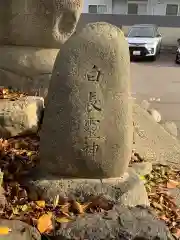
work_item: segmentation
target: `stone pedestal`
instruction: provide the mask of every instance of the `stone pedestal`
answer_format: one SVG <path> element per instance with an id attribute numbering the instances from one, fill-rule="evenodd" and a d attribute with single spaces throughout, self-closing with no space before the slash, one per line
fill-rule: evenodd
<path id="1" fill-rule="evenodd" d="M 23 181 L 23 185 L 24 184 L 32 190 L 29 191 L 36 191 L 40 193 L 42 199 L 49 201 L 53 201 L 56 196 L 59 195 L 62 197 L 75 197 L 78 201 L 83 202 L 89 201 L 93 196 L 97 196 L 102 195 L 106 198 L 116 203 L 120 203 L 124 205 L 130 206 L 143 205 L 149 206 L 149 202 L 145 187 L 143 181 L 139 179 L 138 175 L 134 171 L 133 169 L 129 168 L 127 172 L 125 172 L 123 176 L 119 178 L 94 179 L 82 178 L 64 178 L 58 179 L 51 175 L 41 172 L 36 172 L 36 176 L 33 178 L 38 180 Z"/>

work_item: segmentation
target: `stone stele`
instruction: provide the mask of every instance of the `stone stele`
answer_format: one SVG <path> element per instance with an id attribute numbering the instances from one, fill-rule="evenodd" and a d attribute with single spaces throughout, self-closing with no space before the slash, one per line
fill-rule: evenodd
<path id="1" fill-rule="evenodd" d="M 127 169 L 130 160 L 132 147 L 132 99 L 130 95 L 130 65 L 128 44 L 123 34 L 120 29 L 112 25 L 103 22 L 88 24 L 80 33 L 73 36 L 62 46 L 61 53 L 57 56 L 54 67 L 51 80 L 44 119 L 42 128 L 40 146 L 41 168 L 42 170 L 60 178 L 59 176 L 87 178 L 110 178 L 122 176 Z"/>

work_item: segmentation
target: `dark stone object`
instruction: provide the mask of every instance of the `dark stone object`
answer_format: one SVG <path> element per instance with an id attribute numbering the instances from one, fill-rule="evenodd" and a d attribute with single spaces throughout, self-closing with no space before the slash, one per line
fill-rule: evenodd
<path id="1" fill-rule="evenodd" d="M 55 240 L 117 240 L 172 240 L 174 239 L 165 225 L 162 221 L 156 219 L 149 209 L 142 206 L 138 206 L 133 208 L 129 208 L 121 206 L 116 206 L 114 209 L 108 212 L 95 214 L 87 214 L 86 216 L 77 218 L 76 221 L 61 225 L 61 229 L 56 232 L 56 236 L 51 239 Z"/>

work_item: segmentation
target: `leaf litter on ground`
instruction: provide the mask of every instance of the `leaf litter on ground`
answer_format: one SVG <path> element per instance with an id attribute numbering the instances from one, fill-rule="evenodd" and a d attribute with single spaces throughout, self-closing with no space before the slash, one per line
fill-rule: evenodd
<path id="1" fill-rule="evenodd" d="M 170 195 L 169 189 L 174 189 L 180 186 L 179 184 L 180 182 L 180 171 L 175 170 L 168 166 L 157 164 L 153 166 L 153 170 L 150 175 L 145 176 L 146 182 L 145 186 L 149 197 L 151 207 L 156 213 L 159 219 L 163 220 L 166 224 L 170 230 L 173 235 L 178 239 L 180 236 L 180 210 L 176 203 L 174 197 Z"/>
<path id="2" fill-rule="evenodd" d="M 52 203 L 46 202 L 38 196 L 38 199 L 32 201 L 29 197 L 27 189 L 20 185 L 19 182 L 20 178 L 36 165 L 38 163 L 39 137 L 32 135 L 31 136 L 11 138 L 7 140 L 0 139 L 0 168 L 3 172 L 0 175 L 2 185 L 5 190 L 5 194 L 7 201 L 6 207 L 0 213 L 0 218 L 11 219 L 15 219 L 20 220 L 37 227 L 41 233 L 49 233 L 60 224 L 67 223 L 74 220 L 77 215 L 82 215 L 86 213 L 92 213 L 102 211 L 107 211 L 113 208 L 113 203 L 109 201 L 102 196 L 98 196 L 91 199 L 89 202 L 81 203 L 72 198 L 70 199 L 63 198 L 57 195 Z M 23 140 L 23 147 L 22 143 Z"/>
<path id="3" fill-rule="evenodd" d="M 38 193 L 32 195 L 37 197 L 36 201 L 29 196 L 33 194 L 19 184 L 19 180 L 39 163 L 39 136 L 34 134 L 25 134 L 27 135 L 13 137 L 8 139 L 0 139 L 0 171 L 0 184 L 4 189 L 7 202 L 5 205 L 0 208 L 0 217 L 6 219 L 15 219 L 20 220 L 37 227 L 39 231 L 45 239 L 48 238 L 48 234 L 61 225 L 75 220 L 78 215 L 82 216 L 86 213 L 92 213 L 112 210 L 114 203 L 101 196 L 94 197 L 87 202 L 81 203 L 74 199 L 69 199 L 63 198 L 57 195 L 52 203 L 45 202 Z M 173 234 L 178 239 L 180 236 L 180 211 L 175 202 L 173 197 L 169 194 L 168 189 L 172 189 L 179 186 L 180 178 L 180 173 L 167 166 L 159 165 L 154 165 L 152 173 L 149 175 L 139 177 L 145 184 L 151 205 L 151 207 L 156 213 L 159 219 L 163 220 Z M 8 89 L 0 88 L 0 100 L 6 99 L 15 100 L 26 95 L 26 94 Z M 133 149 L 132 158 L 130 164 L 144 161 L 137 152 Z M 7 234 L 12 230 L 5 226 L 0 226 L 0 235 Z"/>
<path id="4" fill-rule="evenodd" d="M 152 173 L 145 176 L 138 176 L 144 183 L 147 191 L 150 204 L 151 208 L 155 213 L 159 219 L 164 221 L 171 232 L 176 239 L 180 239 L 180 210 L 174 198 L 170 193 L 169 190 L 180 188 L 180 171 L 173 169 L 169 166 L 160 164 L 155 164 L 154 163 Z M 129 165 L 132 166 L 133 163 L 138 163 L 145 162 L 145 159 L 141 158 L 141 156 L 137 153 L 135 149 L 133 149 L 132 154 L 131 160 Z"/>

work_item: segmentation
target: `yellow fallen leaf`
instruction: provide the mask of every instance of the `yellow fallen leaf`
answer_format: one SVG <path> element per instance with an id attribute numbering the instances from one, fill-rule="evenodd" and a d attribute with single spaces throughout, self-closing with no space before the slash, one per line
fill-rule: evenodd
<path id="1" fill-rule="evenodd" d="M 54 199 L 53 206 L 54 208 L 57 207 L 57 206 L 59 202 L 59 195 L 56 195 Z"/>
<path id="2" fill-rule="evenodd" d="M 146 180 L 144 176 L 139 176 L 139 179 L 144 181 L 145 180 Z"/>
<path id="3" fill-rule="evenodd" d="M 60 205 L 60 208 L 61 212 L 65 213 L 69 213 L 70 203 L 67 203 L 63 205 Z"/>
<path id="4" fill-rule="evenodd" d="M 5 235 L 10 234 L 8 233 L 12 231 L 10 228 L 6 227 L 0 227 L 0 235 Z"/>
<path id="5" fill-rule="evenodd" d="M 180 182 L 173 180 L 169 180 L 167 183 L 167 188 L 172 189 L 173 189 L 180 185 Z"/>
<path id="6" fill-rule="evenodd" d="M 27 154 L 28 158 L 29 157 L 33 155 L 33 152 L 29 151 Z"/>
<path id="7" fill-rule="evenodd" d="M 50 232 L 53 228 L 52 221 L 52 213 L 48 213 L 50 214 L 45 214 L 40 217 L 37 221 L 37 227 L 40 233 L 45 233 L 46 231 L 46 233 Z"/>
<path id="8" fill-rule="evenodd" d="M 4 88 L 2 92 L 3 92 L 4 96 L 5 95 L 9 94 L 9 89 Z"/>
<path id="9" fill-rule="evenodd" d="M 69 217 L 58 217 L 54 219 L 59 223 L 67 223 L 72 221 L 73 220 Z"/>
<path id="10" fill-rule="evenodd" d="M 25 212 L 29 209 L 28 205 L 25 204 L 25 205 L 20 206 L 20 209 L 24 212 Z"/>
<path id="11" fill-rule="evenodd" d="M 12 207 L 12 210 L 14 215 L 18 215 L 19 214 L 19 210 L 18 207 Z"/>
<path id="12" fill-rule="evenodd" d="M 36 201 L 36 205 L 41 208 L 44 208 L 45 206 L 45 201 L 43 200 L 39 200 L 41 201 Z"/>

